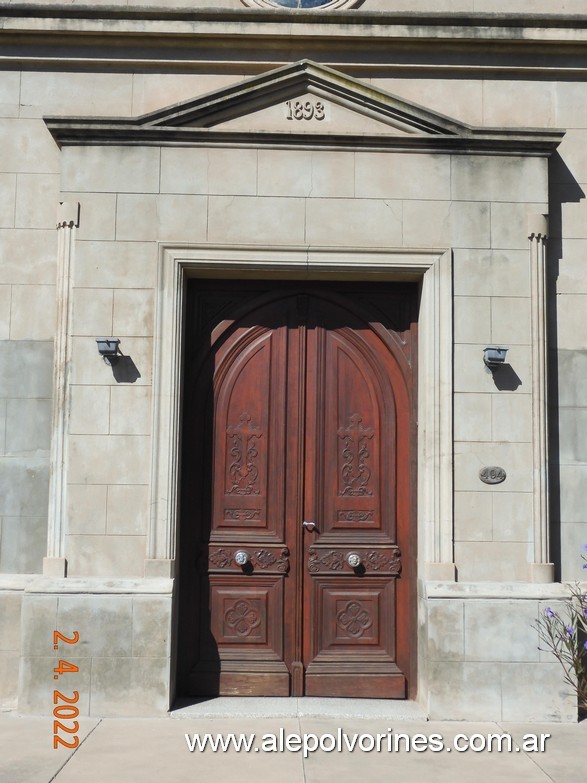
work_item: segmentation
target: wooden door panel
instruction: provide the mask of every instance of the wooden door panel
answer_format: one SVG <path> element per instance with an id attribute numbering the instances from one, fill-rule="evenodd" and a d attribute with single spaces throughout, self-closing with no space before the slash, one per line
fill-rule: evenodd
<path id="1" fill-rule="evenodd" d="M 383 699 L 406 699 L 406 680 L 401 672 L 383 672 L 373 671 L 371 666 L 365 664 L 360 671 L 354 669 L 348 671 L 344 664 L 336 663 L 328 667 L 324 666 L 318 675 L 309 670 L 305 677 L 305 695 L 316 697 L 336 697 Z"/>
<path id="2" fill-rule="evenodd" d="M 284 574 L 256 576 L 212 573 L 201 583 L 200 594 L 201 604 L 200 619 L 210 617 L 206 627 L 200 627 L 200 648 L 195 662 L 190 666 L 186 682 L 188 693 L 196 695 L 254 695 L 289 696 L 290 675 L 284 660 Z"/>
<path id="3" fill-rule="evenodd" d="M 284 540 L 284 500 L 283 493 L 285 466 L 284 413 L 287 402 L 285 384 L 287 330 L 283 326 L 270 331 L 249 330 L 230 343 L 230 349 L 219 352 L 215 370 L 214 454 L 212 527 L 211 540 Z"/>
<path id="4" fill-rule="evenodd" d="M 325 392 L 323 423 L 324 454 L 323 458 L 324 474 L 322 485 L 321 537 L 325 539 L 333 534 L 346 540 L 353 529 L 362 537 L 378 536 L 393 528 L 393 482 L 385 482 L 385 486 L 381 487 L 381 477 L 393 475 L 392 457 L 395 450 L 395 435 L 393 425 L 395 416 L 393 395 L 389 394 L 383 399 L 373 364 L 369 359 L 369 346 L 352 344 L 346 329 L 340 332 L 324 330 L 325 350 L 324 364 Z"/>
<path id="5" fill-rule="evenodd" d="M 190 473 L 184 471 L 185 495 L 200 515 L 183 537 L 197 554 L 197 579 L 182 566 L 183 616 L 192 627 L 184 633 L 192 648 L 185 654 L 184 679 L 190 692 L 200 694 L 361 696 L 403 698 L 406 693 L 411 597 L 399 545 L 406 549 L 407 579 L 413 580 L 409 538 L 411 506 L 411 357 L 415 356 L 409 308 L 398 294 L 377 293 L 374 322 L 369 322 L 369 290 L 359 292 L 360 309 L 355 308 L 352 296 L 331 293 L 322 283 L 291 284 L 282 290 L 257 281 L 236 297 L 229 284 L 219 282 L 208 303 L 203 292 L 193 332 L 207 348 L 191 352 L 200 356 L 192 393 L 189 431 L 194 445 L 195 482 L 190 489 Z M 226 302 L 234 301 L 236 320 L 227 319 Z M 382 317 L 389 306 L 398 307 L 393 318 Z M 304 519 L 317 526 L 301 527 Z"/>
<path id="6" fill-rule="evenodd" d="M 223 657 L 228 660 L 264 659 L 275 660 L 283 660 L 283 635 L 282 631 L 283 605 L 283 579 L 278 576 L 265 576 L 250 580 L 245 577 L 237 578 L 228 575 L 219 576 L 213 575 L 211 579 L 211 600 L 212 632 L 218 645 L 223 648 Z"/>
<path id="7" fill-rule="evenodd" d="M 361 662 L 393 662 L 395 653 L 395 631 L 393 614 L 388 608 L 393 605 L 394 579 L 362 579 L 359 585 L 352 577 L 336 577 L 317 577 L 314 581 L 315 601 L 317 605 L 317 631 L 315 639 L 315 656 L 307 670 L 312 670 L 312 664 L 322 661 Z"/>
<path id="8" fill-rule="evenodd" d="M 236 562 L 236 553 L 243 550 L 241 546 L 233 545 L 234 546 L 210 547 L 208 554 L 208 570 L 210 574 L 217 572 L 225 573 L 230 572 L 240 574 L 252 574 L 275 573 L 286 574 L 289 570 L 289 549 L 285 547 L 277 547 L 265 546 L 261 548 L 256 548 L 248 553 L 250 560 L 243 568 Z"/>
<path id="9" fill-rule="evenodd" d="M 259 310 L 254 321 L 244 318 L 233 324 L 219 325 L 212 330 L 211 369 L 207 380 L 208 396 L 212 401 L 208 415 L 204 406 L 199 414 L 212 420 L 207 441 L 201 447 L 211 455 L 212 469 L 209 484 L 203 482 L 200 492 L 210 495 L 210 527 L 202 526 L 199 561 L 203 599 L 200 613 L 201 645 L 189 675 L 191 692 L 260 695 L 286 695 L 289 691 L 289 672 L 284 660 L 284 619 L 287 615 L 285 582 L 289 568 L 289 550 L 285 544 L 286 409 L 288 404 L 287 383 L 287 351 L 288 331 L 286 314 L 272 304 Z M 244 563 L 237 561 L 237 554 L 247 557 Z M 203 391 L 196 394 L 196 400 L 204 398 Z M 203 423 L 199 431 L 206 435 Z"/>
<path id="10" fill-rule="evenodd" d="M 392 354 L 368 325 L 336 303 L 321 304 L 314 314 L 315 328 L 309 339 L 308 364 L 315 367 L 316 382 L 307 390 L 309 405 L 307 444 L 316 451 L 310 466 L 309 515 L 314 512 L 318 530 L 306 539 L 307 565 L 305 594 L 310 613 L 305 648 L 306 692 L 327 694 L 332 684 L 332 668 L 339 666 L 337 690 L 357 696 L 387 695 L 405 690 L 405 678 L 396 661 L 396 582 L 402 567 L 396 539 L 397 422 L 398 400 L 390 375 L 398 374 Z M 363 676 L 366 667 L 372 667 L 371 680 Z M 407 397 L 399 395 L 400 410 Z"/>
<path id="11" fill-rule="evenodd" d="M 369 546 L 357 545 L 355 541 L 352 551 L 347 547 L 338 547 L 334 548 L 327 545 L 313 545 L 309 548 L 308 563 L 308 571 L 314 575 L 331 572 L 344 573 L 351 573 L 360 578 L 366 575 L 388 575 L 399 576 L 401 572 L 401 553 L 398 547 L 381 547 L 373 548 Z M 359 556 L 359 564 L 355 567 L 348 561 L 351 553 Z"/>

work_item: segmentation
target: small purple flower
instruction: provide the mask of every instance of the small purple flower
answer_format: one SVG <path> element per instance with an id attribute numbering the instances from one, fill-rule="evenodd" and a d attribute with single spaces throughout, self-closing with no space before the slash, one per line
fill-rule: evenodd
<path id="1" fill-rule="evenodd" d="M 570 636 L 573 636 L 574 634 L 574 628 L 570 627 L 572 626 L 567 626 L 565 629 L 567 634 Z"/>
<path id="2" fill-rule="evenodd" d="M 550 618 L 554 618 L 557 616 L 549 606 L 545 611 L 545 615 Z"/>
<path id="3" fill-rule="evenodd" d="M 583 545 L 583 551 L 586 552 L 587 552 L 587 543 Z"/>
<path id="4" fill-rule="evenodd" d="M 585 641 L 583 647 L 584 645 L 584 649 L 587 650 L 587 641 Z"/>

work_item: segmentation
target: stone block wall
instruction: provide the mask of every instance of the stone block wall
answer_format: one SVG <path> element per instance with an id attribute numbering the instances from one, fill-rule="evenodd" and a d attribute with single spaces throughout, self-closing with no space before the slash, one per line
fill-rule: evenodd
<path id="1" fill-rule="evenodd" d="M 40 573 L 47 550 L 47 515 L 52 404 L 53 352 L 56 307 L 57 207 L 60 197 L 61 156 L 41 117 L 52 114 L 109 115 L 136 115 L 243 78 L 230 75 L 162 74 L 153 79 L 147 74 L 133 74 L 4 71 L 0 76 L 0 364 L 0 573 Z M 157 248 L 147 242 L 113 246 L 99 243 L 112 238 L 107 224 L 116 196 L 98 193 L 85 213 L 79 235 L 75 313 L 84 312 L 84 323 L 73 335 L 73 382 L 78 390 L 72 399 L 71 436 L 111 434 L 131 437 L 118 452 L 119 456 L 133 442 L 145 460 L 138 438 L 150 433 L 149 391 L 152 347 L 152 315 L 145 311 L 139 318 L 141 289 L 152 291 L 156 281 Z M 114 459 L 110 475 L 117 474 L 107 498 L 107 483 L 92 482 L 103 489 L 72 489 L 69 508 L 93 508 L 91 519 L 71 513 L 73 562 L 80 556 L 80 570 L 71 572 L 91 575 L 142 574 L 146 520 L 148 469 L 131 483 Z M 109 336 L 113 328 L 125 336 L 125 348 L 141 365 L 142 375 L 135 383 L 143 388 L 131 394 L 120 385 L 113 392 L 113 415 L 110 423 L 110 389 L 97 390 L 91 399 L 85 386 L 90 372 L 104 383 L 103 365 L 78 361 L 78 352 L 95 351 L 94 336 Z M 105 535 L 105 508 L 112 510 L 109 533 L 129 537 L 124 548 L 122 538 L 112 543 L 104 558 L 96 558 L 75 535 Z M 130 286 L 137 290 L 130 302 L 121 292 L 107 301 L 93 288 L 103 288 L 105 279 L 112 288 Z M 127 552 L 142 534 L 141 550 L 134 558 Z M 135 420 L 130 426 L 126 414 L 131 403 Z M 116 521 L 116 509 L 124 509 L 125 519 Z M 136 462 L 132 447 L 126 462 Z M 113 314 L 110 319 L 102 317 L 109 306 Z M 75 457 L 78 441 L 71 439 Z"/>
<path id="2" fill-rule="evenodd" d="M 63 580 L 36 580 L 27 587 L 22 598 L 22 641 L 18 708 L 21 712 L 48 713 L 52 707 L 54 686 L 67 695 L 76 689 L 80 695 L 78 705 L 81 715 L 130 715 L 140 716 L 164 713 L 169 707 L 169 680 L 171 645 L 171 582 L 167 580 L 151 580 L 148 586 L 130 580 L 107 584 L 74 579 Z M 54 650 L 53 631 L 59 629 L 65 636 L 77 629 L 79 642 Z M 68 662 L 78 667 L 79 672 L 65 672 L 55 681 L 53 672 L 59 660 L 66 656 Z"/>
<path id="3" fill-rule="evenodd" d="M 570 81 L 510 79 L 373 79 L 377 86 L 472 124 L 517 127 L 557 127 L 567 131 L 549 166 L 549 205 L 548 279 L 550 301 L 548 327 L 551 372 L 549 378 L 551 447 L 552 525 L 553 557 L 560 562 L 559 578 L 570 580 L 581 579 L 581 548 L 587 541 L 587 416 L 584 378 L 587 367 L 587 350 L 585 320 L 587 285 L 583 258 L 587 245 L 586 198 L 587 190 L 587 158 L 585 151 L 587 116 L 582 99 L 584 84 Z M 509 251 L 475 256 L 469 253 L 468 274 L 457 273 L 465 262 L 462 252 L 455 252 L 455 341 L 459 343 L 464 329 L 473 330 L 473 339 L 468 336 L 465 343 L 475 343 L 483 332 L 482 323 L 491 320 L 496 342 L 527 344 L 527 337 L 518 332 L 514 342 L 507 313 L 481 306 L 482 296 L 504 297 L 501 307 L 510 299 L 510 313 L 516 312 L 518 326 L 528 325 L 528 315 L 517 308 L 521 301 L 510 292 L 527 290 L 529 269 L 524 263 L 523 238 L 518 237 Z M 497 525 L 497 536 L 510 548 L 527 540 L 523 509 L 530 499 L 527 494 L 495 495 L 493 508 L 466 491 L 455 495 L 455 538 L 467 547 L 490 539 L 490 526 Z M 528 418 L 511 411 L 504 429 L 504 440 L 514 437 L 523 442 L 528 436 Z M 475 426 L 470 405 L 476 404 L 472 395 L 460 396 L 455 388 L 455 442 L 460 441 L 459 407 L 471 426 Z M 502 393 L 493 399 L 494 405 L 511 407 L 528 389 L 524 382 L 514 395 Z M 552 4 L 515 7 L 507 3 L 509 11 L 553 12 Z M 489 427 L 488 399 L 484 408 L 476 405 L 477 426 Z M 503 11 L 499 3 L 487 1 L 475 5 L 474 11 Z M 477 525 L 464 531 L 462 521 L 475 516 Z M 557 12 L 580 12 L 570 5 L 558 6 Z M 463 295 L 475 296 L 467 306 Z M 504 574 L 510 573 L 504 563 Z"/>
<path id="4" fill-rule="evenodd" d="M 455 557 L 460 582 L 526 582 L 533 552 L 530 267 L 526 215 L 549 213 L 551 401 L 554 548 L 564 580 L 580 578 L 580 548 L 587 540 L 587 406 L 585 397 L 587 282 L 583 260 L 587 242 L 587 115 L 583 82 L 480 77 L 448 78 L 417 75 L 369 79 L 376 86 L 474 125 L 567 127 L 567 134 L 551 164 L 548 192 L 545 162 L 533 157 L 509 166 L 506 158 L 375 153 L 233 149 L 127 148 L 68 148 L 60 153 L 41 118 L 45 114 L 134 116 L 244 79 L 236 63 L 231 73 L 0 72 L 0 404 L 0 573 L 38 574 L 46 548 L 52 363 L 55 314 L 56 205 L 59 200 L 81 202 L 81 215 L 73 259 L 67 534 L 68 581 L 0 589 L 0 698 L 5 705 L 15 704 L 20 655 L 20 709 L 46 712 L 54 657 L 49 640 L 54 628 L 76 616 L 80 628 L 111 629 L 91 634 L 93 647 L 83 647 L 85 710 L 97 714 L 128 714 L 167 709 L 171 666 L 169 639 L 171 597 L 167 587 L 151 597 L 143 581 L 149 511 L 154 314 L 160 243 L 398 247 L 431 246 L 453 248 L 454 320 Z M 427 592 L 424 605 L 422 693 L 430 693 L 430 715 L 501 720 L 572 719 L 574 713 L 555 662 L 540 655 L 530 626 L 544 602 L 561 594 L 523 591 L 507 593 Z M 450 0 L 429 10 L 552 12 L 551 2 Z M 484 345 L 505 342 L 513 374 L 509 388 L 498 388 L 481 363 Z M 98 358 L 95 336 L 120 336 L 123 359 L 114 371 Z M 477 472 L 484 464 L 504 464 L 509 479 L 496 489 L 480 485 Z M 363 10 L 421 10 L 431 3 L 396 0 L 367 0 Z M 75 580 L 113 580 L 109 594 Z M 562 0 L 556 12 L 581 10 L 573 0 Z M 120 583 L 127 578 L 138 580 L 126 593 Z"/>
<path id="5" fill-rule="evenodd" d="M 455 389 L 455 432 L 457 459 L 476 443 L 498 438 L 524 445 L 528 440 L 528 410 L 521 412 L 522 399 L 529 389 L 520 373 L 527 369 L 528 307 L 520 304 L 528 285 L 524 216 L 520 213 L 518 237 L 497 236 L 501 210 L 510 219 L 513 202 L 499 204 L 469 200 L 455 179 L 450 209 L 448 180 L 432 157 L 425 175 L 429 186 L 426 221 L 421 221 L 422 206 L 404 188 L 414 188 L 408 155 L 391 181 L 369 155 L 362 156 L 357 168 L 343 164 L 329 186 L 337 190 L 337 210 L 329 219 L 328 164 L 307 153 L 296 152 L 295 183 L 288 165 L 280 168 L 278 152 L 240 150 L 213 155 L 209 164 L 207 150 L 190 150 L 188 171 L 178 183 L 178 150 L 163 150 L 160 191 L 137 180 L 134 193 L 85 192 L 76 256 L 74 314 L 83 312 L 85 324 L 75 326 L 73 342 L 72 445 L 76 457 L 85 437 L 120 436 L 129 463 L 136 464 L 131 447 L 149 434 L 149 397 L 152 312 L 157 259 L 156 238 L 177 241 L 282 241 L 322 243 L 334 234 L 338 241 L 377 244 L 444 243 L 451 237 L 455 244 L 455 330 L 457 367 L 477 355 L 484 340 L 512 343 L 522 384 L 518 390 L 481 397 L 485 389 Z M 0 567 L 3 572 L 39 572 L 44 554 L 55 295 L 55 210 L 58 194 L 60 155 L 39 115 L 46 113 L 135 114 L 221 85 L 243 76 L 128 74 L 2 73 L 3 182 L 2 237 L 4 254 L 0 272 L 1 326 L 0 431 L 2 545 Z M 580 373 L 587 359 L 581 323 L 584 297 L 582 195 L 585 165 L 579 84 L 509 81 L 507 91 L 491 80 L 401 79 L 372 80 L 378 86 L 470 122 L 568 127 L 557 164 L 551 167 L 551 205 L 526 201 L 522 207 L 560 213 L 552 216 L 551 261 L 559 273 L 551 278 L 557 294 L 549 330 L 558 368 L 553 390 L 560 409 L 551 411 L 561 447 L 552 467 L 559 482 L 562 578 L 576 578 L 585 523 L 587 459 L 584 453 L 585 410 Z M 510 554 L 527 544 L 528 489 L 517 489 L 514 496 L 496 496 L 496 507 L 490 509 L 473 489 L 460 485 L 456 499 L 456 536 L 463 553 L 498 539 Z M 97 514 L 92 535 L 106 535 L 105 508 L 128 508 L 121 484 L 130 484 L 128 500 L 136 512 L 134 520 L 112 523 L 116 535 L 145 536 L 147 476 L 144 467 L 131 483 L 115 462 L 116 482 L 95 485 L 120 487 L 112 491 L 71 487 L 70 503 L 83 508 L 85 492 L 96 493 L 88 502 Z M 141 376 L 130 388 L 109 379 L 110 388 L 90 389 L 91 378 L 105 384 L 105 367 L 79 362 L 96 334 L 119 330 Z M 89 562 L 72 573 L 99 573 L 103 565 L 119 572 L 114 549 L 105 563 Z M 88 519 L 72 518 L 71 537 L 88 533 Z M 312 177 L 312 209 L 301 218 Z M 259 209 L 260 199 L 273 199 L 271 216 Z M 204 223 L 206 191 L 210 193 L 210 224 Z M 61 198 L 76 199 L 75 178 Z M 128 421 L 126 400 L 132 401 L 134 422 Z M 128 573 L 138 574 L 140 557 L 136 556 Z M 488 276 L 499 290 L 487 291 Z M 459 226 L 460 238 L 450 228 L 450 221 Z M 512 314 L 516 314 L 516 334 L 512 333 Z M 462 521 L 475 516 L 474 528 Z M 499 505 L 507 502 L 508 520 Z M 288 192 L 287 202 L 274 195 Z"/>
<path id="6" fill-rule="evenodd" d="M 428 704 L 430 719 L 436 719 L 485 720 L 512 722 L 559 721 L 565 722 L 576 720 L 576 697 L 563 679 L 561 666 L 549 652 L 540 652 L 538 632 L 535 627 L 537 617 L 548 605 L 557 611 L 566 592 L 558 586 L 526 586 L 516 589 L 477 585 L 447 585 L 429 583 L 427 590 L 427 652 L 428 664 L 426 690 L 430 695 Z"/>
<path id="7" fill-rule="evenodd" d="M 51 343 L 54 319 L 55 246 L 54 209 L 58 196 L 59 153 L 39 116 L 45 113 L 108 114 L 136 114 L 234 80 L 235 76 L 198 75 L 27 73 L 2 73 L 2 135 L 6 140 L 2 156 L 2 236 L 4 253 L 1 271 L 0 294 L 3 304 L 0 350 L 2 359 L 0 448 L 5 485 L 2 497 L 2 571 L 31 572 L 40 570 L 44 539 L 51 387 Z M 563 576 L 575 578 L 578 562 L 578 550 L 583 537 L 587 461 L 581 445 L 586 439 L 571 436 L 584 431 L 585 406 L 579 381 L 586 351 L 580 326 L 584 288 L 581 264 L 582 223 L 581 184 L 584 178 L 580 84 L 513 81 L 504 92 L 499 81 L 410 79 L 374 79 L 376 85 L 472 122 L 568 127 L 560 152 L 564 167 L 553 173 L 552 196 L 562 202 L 558 238 L 558 264 L 556 325 L 550 336 L 558 346 L 561 443 L 560 463 L 562 536 L 570 544 L 562 548 Z M 144 241 L 143 226 L 131 217 L 138 207 L 152 234 L 154 200 L 146 194 L 126 194 L 114 207 L 114 194 L 97 192 L 91 208 L 84 208 L 76 271 L 77 307 L 85 308 L 84 297 L 93 299 L 91 311 L 85 307 L 88 329 L 123 327 L 119 313 L 131 303 L 95 297 L 90 289 L 109 279 L 114 290 L 121 277 L 138 276 L 136 298 L 153 286 L 157 252 Z M 507 298 L 489 308 L 482 294 L 484 261 L 482 247 L 477 254 L 468 253 L 470 268 L 479 267 L 481 280 L 469 305 L 464 299 L 474 286 L 468 275 L 456 279 L 456 338 L 471 346 L 487 329 L 472 325 L 465 308 L 480 305 L 476 320 L 496 320 L 493 339 L 512 338 L 510 328 L 497 329 Z M 345 210 L 353 210 L 353 222 L 365 227 L 366 241 L 398 243 L 397 221 L 378 219 L 376 209 L 386 209 L 371 202 L 361 207 L 340 200 L 337 233 L 344 242 Z M 200 189 L 194 182 L 184 184 L 184 207 L 193 210 L 189 221 L 182 221 L 180 209 L 167 233 L 179 241 L 199 241 L 203 234 Z M 238 222 L 251 225 L 246 202 L 218 192 L 208 236 L 218 239 L 224 223 L 232 226 L 228 239 L 238 236 Z M 233 160 L 232 189 L 246 200 L 253 168 L 250 151 L 241 151 Z M 84 390 L 73 399 L 72 435 L 104 434 L 105 421 L 83 422 Z M 280 187 L 270 151 L 259 161 L 260 195 L 268 197 Z M 441 203 L 429 203 L 435 217 L 425 223 L 430 242 L 446 239 L 447 216 Z M 488 233 L 491 220 L 482 203 L 468 202 L 458 207 L 468 213 L 451 216 L 462 225 L 481 221 Z M 357 172 L 357 194 L 363 198 L 381 191 L 377 176 L 370 178 L 368 155 Z M 309 218 L 308 235 L 321 242 L 327 205 L 317 199 Z M 164 177 L 174 177 L 174 150 L 166 150 L 161 188 L 169 194 L 167 210 L 174 213 L 178 200 Z M 409 204 L 404 219 L 407 244 L 422 238 L 417 204 Z M 502 254 L 504 292 L 524 269 L 508 251 L 509 266 Z M 290 222 L 301 205 L 290 200 L 287 215 L 275 215 L 260 237 L 272 242 L 270 226 Z M 302 197 L 307 191 L 307 165 L 297 173 L 296 191 Z M 132 351 L 148 349 L 145 320 Z M 476 504 L 480 525 L 489 526 L 489 510 Z M 339 177 L 336 185 L 341 196 L 350 197 L 350 186 Z M 514 242 L 519 260 L 525 252 L 523 232 Z M 527 437 L 527 419 L 516 417 L 522 441 Z M 129 244 L 99 245 L 112 239 L 115 218 L 118 238 Z M 163 223 L 169 225 L 164 198 L 157 201 Z M 428 172 L 431 202 L 441 199 Z M 474 496 L 457 499 L 457 510 L 475 502 Z M 132 535 L 144 530 L 144 520 L 133 523 Z M 477 335 L 463 334 L 463 322 L 477 330 Z M 103 390 L 95 409 L 102 412 L 106 403 Z M 518 404 L 502 395 L 498 407 Z M 87 335 L 75 334 L 74 352 Z M 110 306 L 114 320 L 99 317 Z M 456 397 L 455 405 L 463 409 L 468 400 Z M 462 254 L 455 254 L 455 268 L 464 263 Z M 147 433 L 144 414 L 138 437 Z M 493 231 L 501 207 L 494 206 Z M 492 267 L 501 262 L 492 248 Z M 488 427 L 488 410 L 478 414 Z M 14 423 L 18 420 L 29 423 L 25 431 Z M 457 417 L 457 442 L 462 439 Z M 410 238 L 411 224 L 419 235 Z M 95 505 L 98 510 L 106 500 L 102 497 Z M 122 426 L 114 421 L 112 435 Z M 100 223 L 93 231 L 90 220 Z M 361 209 L 369 213 L 360 221 Z M 515 308 L 516 296 L 508 303 Z"/>
<path id="8" fill-rule="evenodd" d="M 455 552 L 460 581 L 527 580 L 533 536 L 533 492 L 530 284 L 527 215 L 548 212 L 545 159 L 460 155 L 212 148 L 104 147 L 69 147 L 63 150 L 62 199 L 82 204 L 73 275 L 73 340 L 69 474 L 70 517 L 66 548 L 71 576 L 141 576 L 148 508 L 151 362 L 157 243 L 387 247 L 451 247 L 454 255 L 454 320 Z M 93 343 L 95 336 L 112 334 L 121 339 L 121 350 L 137 371 L 130 380 L 98 360 Z M 483 347 L 496 343 L 510 345 L 508 378 L 500 384 L 483 364 Z M 478 470 L 487 464 L 505 465 L 509 479 L 497 488 L 480 483 Z"/>
<path id="9" fill-rule="evenodd" d="M 556 295 L 551 304 L 551 352 L 552 380 L 551 417 L 554 423 L 553 434 L 557 447 L 553 454 L 552 476 L 560 511 L 554 521 L 559 522 L 561 579 L 574 580 L 581 578 L 581 551 L 587 540 L 587 398 L 585 379 L 587 370 L 587 332 L 586 328 L 587 284 L 584 252 L 587 248 L 587 227 L 585 220 L 587 185 L 587 159 L 584 146 L 587 117 L 579 99 L 579 85 L 561 85 L 557 91 L 557 120 L 568 129 L 560 149 L 560 158 L 553 167 L 551 191 L 553 200 L 558 207 L 554 217 L 554 230 L 551 245 L 551 277 Z"/>
<path id="10" fill-rule="evenodd" d="M 0 577 L 0 709 L 13 709 L 17 706 L 18 692 L 18 682 L 21 648 L 21 615 L 23 592 L 30 578 L 18 576 Z"/>
<path id="11" fill-rule="evenodd" d="M 57 241 L 55 229 L 55 206 L 59 188 L 59 156 L 42 120 L 20 116 L 20 75 L 6 72 L 0 79 L 0 135 L 2 142 L 0 153 L 0 546 L 0 573 L 37 573 L 41 571 L 43 557 L 46 553 L 48 476 L 52 402 L 52 343 L 55 326 L 55 278 Z"/>

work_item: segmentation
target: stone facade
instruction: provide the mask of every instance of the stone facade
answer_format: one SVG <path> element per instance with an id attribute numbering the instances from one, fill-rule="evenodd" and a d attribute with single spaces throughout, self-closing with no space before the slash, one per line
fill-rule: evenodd
<path id="1" fill-rule="evenodd" d="M 188 10 L 161 3 L 119 9 L 74 3 L 66 10 L 41 3 L 3 8 L 4 65 L 0 78 L 0 621 L 0 700 L 25 712 L 48 712 L 54 661 L 51 632 L 74 617 L 81 637 L 82 712 L 105 716 L 164 713 L 174 699 L 175 575 L 180 428 L 182 284 L 185 276 L 261 276 L 417 280 L 422 288 L 418 374 L 418 701 L 436 718 L 487 720 L 573 720 L 577 710 L 552 657 L 539 651 L 533 623 L 541 609 L 566 595 L 562 581 L 580 579 L 580 549 L 587 540 L 587 441 L 585 403 L 587 280 L 581 253 L 587 246 L 584 193 L 587 176 L 584 59 L 576 53 L 587 32 L 582 3 L 515 0 L 376 0 L 323 11 L 266 10 L 235 0 L 215 3 L 194 0 Z M 118 336 L 123 357 L 114 368 L 99 360 L 95 338 Z M 507 365 L 493 374 L 483 364 L 484 347 L 508 345 Z M 478 472 L 487 465 L 503 466 L 508 476 L 502 484 L 483 484 Z M 294 102 L 323 106 L 324 116 L 287 118 Z"/>

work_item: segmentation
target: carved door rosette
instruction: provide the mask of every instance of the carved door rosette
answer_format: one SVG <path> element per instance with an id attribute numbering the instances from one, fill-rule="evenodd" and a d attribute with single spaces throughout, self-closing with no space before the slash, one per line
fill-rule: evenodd
<path id="1" fill-rule="evenodd" d="M 399 576 L 402 570 L 401 553 L 398 547 L 390 547 L 383 549 L 355 549 L 360 555 L 360 561 L 363 573 L 374 575 Z M 334 572 L 349 572 L 348 563 L 348 551 L 351 547 L 331 549 L 312 547 L 309 550 L 308 567 L 309 572 L 313 574 L 328 574 Z"/>
<path id="2" fill-rule="evenodd" d="M 239 599 L 224 613 L 224 625 L 235 632 L 238 637 L 245 638 L 251 636 L 252 632 L 261 625 L 261 616 L 258 610 L 248 601 L 244 599 Z"/>
<path id="3" fill-rule="evenodd" d="M 204 559 L 207 551 L 207 560 L 205 564 L 210 573 L 223 573 L 230 571 L 242 573 L 242 568 L 235 558 L 236 552 L 248 551 L 249 558 L 247 562 L 250 571 L 260 570 L 264 573 L 286 574 L 289 570 L 289 547 L 268 547 L 260 549 L 249 548 L 245 545 L 227 546 L 205 549 L 203 553 Z"/>
<path id="4" fill-rule="evenodd" d="M 336 623 L 339 630 L 354 639 L 361 638 L 374 625 L 368 606 L 359 601 L 354 600 L 348 602 L 345 607 L 338 612 L 336 616 Z"/>

